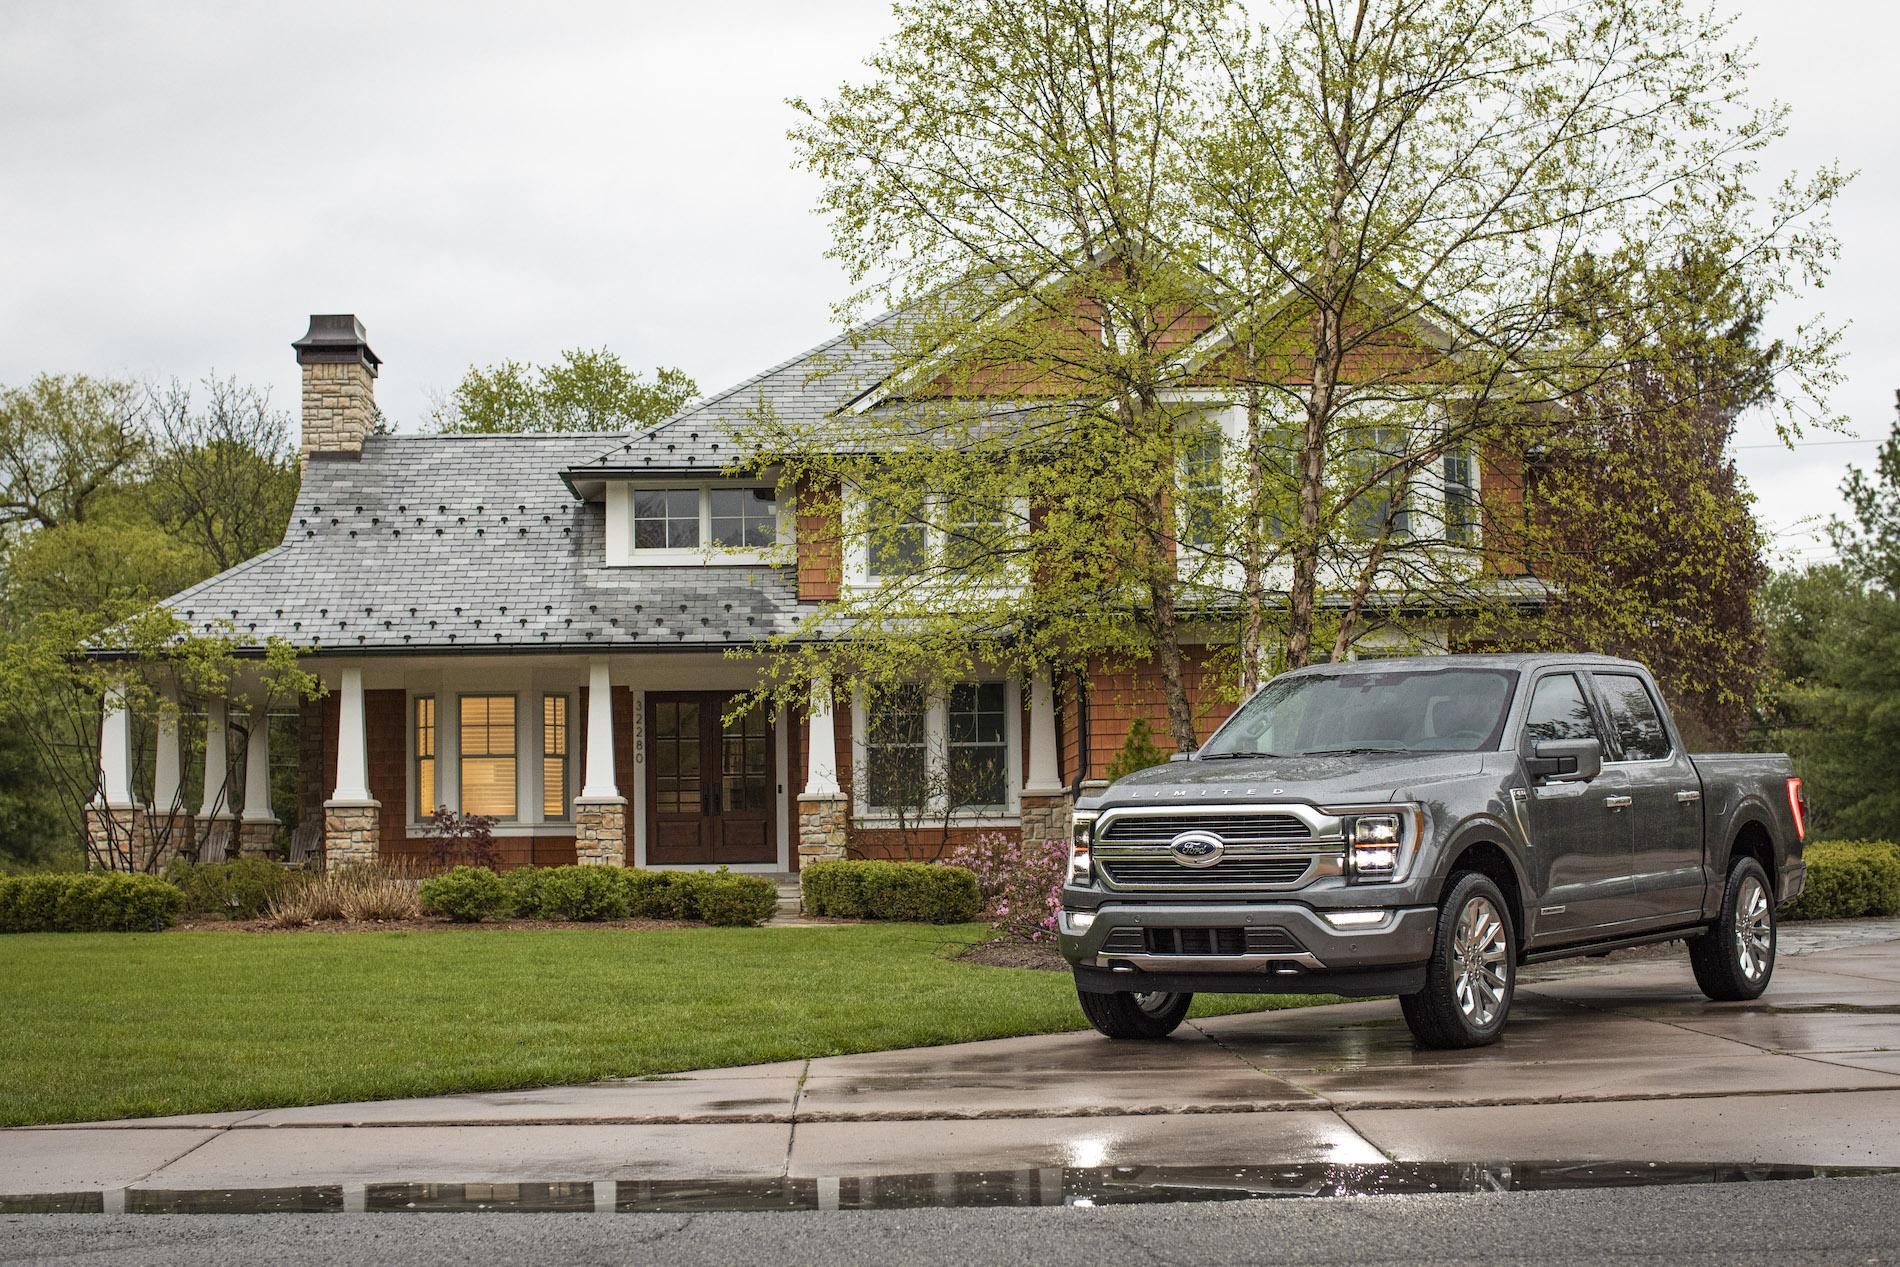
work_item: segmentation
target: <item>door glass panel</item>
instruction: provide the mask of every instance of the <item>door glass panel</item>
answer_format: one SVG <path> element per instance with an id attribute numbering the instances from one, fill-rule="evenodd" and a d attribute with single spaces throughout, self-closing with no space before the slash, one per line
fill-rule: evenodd
<path id="1" fill-rule="evenodd" d="M 1598 739 L 1595 724 L 1575 676 L 1567 673 L 1544 677 L 1537 683 L 1525 718 L 1525 737 L 1532 743 L 1549 740 Z"/>
<path id="2" fill-rule="evenodd" d="M 670 814 L 696 814 L 701 812 L 699 703 L 688 700 L 660 700 L 653 703 L 654 714 L 651 758 L 654 762 L 656 812 Z"/>
<path id="3" fill-rule="evenodd" d="M 721 734 L 722 805 L 724 812 L 764 812 L 770 803 L 769 744 L 766 719 L 762 709 L 754 708 L 738 719 L 724 723 Z"/>
<path id="4" fill-rule="evenodd" d="M 1595 680 L 1602 693 L 1611 727 L 1625 761 L 1662 760 L 1670 754 L 1671 746 L 1658 709 L 1642 679 L 1629 674 L 1595 674 Z"/>

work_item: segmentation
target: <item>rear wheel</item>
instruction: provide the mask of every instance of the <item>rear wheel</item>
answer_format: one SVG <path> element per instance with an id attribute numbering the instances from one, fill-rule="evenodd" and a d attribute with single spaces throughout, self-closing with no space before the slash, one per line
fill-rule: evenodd
<path id="1" fill-rule="evenodd" d="M 1442 1049 L 1476 1047 L 1494 1042 L 1505 1024 L 1514 994 L 1516 945 L 1509 905 L 1493 880 L 1476 872 L 1453 877 L 1440 912 L 1423 990 L 1399 998 L 1407 1025 L 1421 1046 Z"/>
<path id="2" fill-rule="evenodd" d="M 1771 979 L 1775 961 L 1777 935 L 1775 905 L 1767 874 L 1755 859 L 1743 856 L 1731 863 L 1719 919 L 1708 932 L 1690 942 L 1690 962 L 1698 985 L 1708 998 L 1718 1001 L 1745 1001 L 1760 997 Z"/>
<path id="3" fill-rule="evenodd" d="M 1116 1039 L 1158 1039 L 1166 1037 L 1176 1029 L 1185 1017 L 1193 1000 L 1193 994 L 1184 992 L 1096 993 L 1078 990 L 1078 997 L 1083 1011 L 1092 1026 L 1105 1036 Z"/>

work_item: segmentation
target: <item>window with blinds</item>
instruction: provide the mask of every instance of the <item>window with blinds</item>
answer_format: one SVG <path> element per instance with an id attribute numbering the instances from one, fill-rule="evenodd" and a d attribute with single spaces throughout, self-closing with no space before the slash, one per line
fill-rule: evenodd
<path id="1" fill-rule="evenodd" d="M 427 819 L 433 814 L 440 803 L 438 799 L 436 773 L 436 702 L 434 696 L 419 696 L 414 699 L 414 733 L 413 746 L 415 766 L 414 777 L 416 815 L 418 819 Z"/>
<path id="2" fill-rule="evenodd" d="M 516 818 L 516 701 L 513 695 L 466 695 L 461 697 L 459 718 L 461 809 L 464 814 L 477 814 L 502 819 Z"/>
<path id="3" fill-rule="evenodd" d="M 569 744 L 569 700 L 566 695 L 550 695 L 543 696 L 542 742 L 543 818 L 549 820 L 565 820 L 568 814 Z"/>

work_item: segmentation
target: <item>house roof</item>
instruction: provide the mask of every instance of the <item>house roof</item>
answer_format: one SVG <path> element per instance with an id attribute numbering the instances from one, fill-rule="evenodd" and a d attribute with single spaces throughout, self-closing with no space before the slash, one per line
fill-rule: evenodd
<path id="1" fill-rule="evenodd" d="M 273 635 L 314 651 L 348 654 L 457 651 L 723 648 L 791 630 L 799 614 L 791 570 L 737 566 L 607 567 L 602 505 L 576 501 L 562 482 L 561 471 L 598 453 L 611 436 L 592 434 L 371 437 L 360 458 L 310 457 L 283 545 L 165 600 L 197 633 L 232 624 L 242 644 L 260 646 Z"/>

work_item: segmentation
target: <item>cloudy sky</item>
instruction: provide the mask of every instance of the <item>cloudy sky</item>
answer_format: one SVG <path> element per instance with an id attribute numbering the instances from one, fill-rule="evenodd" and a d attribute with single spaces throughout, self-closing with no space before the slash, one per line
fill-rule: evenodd
<path id="1" fill-rule="evenodd" d="M 157 4 L 7 0 L 0 18 L 0 383 L 16 383 L 42 370 L 196 378 L 214 370 L 266 385 L 286 407 L 297 399 L 290 343 L 311 311 L 357 312 L 384 362 L 378 401 L 398 425 L 415 429 L 470 362 L 549 359 L 568 346 L 609 346 L 634 365 L 677 364 L 712 391 L 827 337 L 840 285 L 808 178 L 790 170 L 787 95 L 820 95 L 851 73 L 891 23 L 884 3 L 494 3 Z M 1833 403 L 1864 437 L 1885 434 L 1900 374 L 1900 253 L 1892 233 L 1900 203 L 1900 141 L 1892 125 L 1892 50 L 1900 45 L 1900 5 L 1737 0 L 1744 29 L 1760 39 L 1760 91 L 1795 107 L 1793 132 L 1774 159 L 1785 168 L 1836 159 L 1862 173 L 1837 212 L 1844 253 L 1819 306 L 1848 322 L 1846 380 Z M 1836 507 L 1843 466 L 1870 460 L 1875 446 L 1818 434 L 1788 451 L 1758 422 L 1742 435 L 1740 457 L 1777 545 L 1795 557 L 1822 557 L 1813 523 Z"/>

